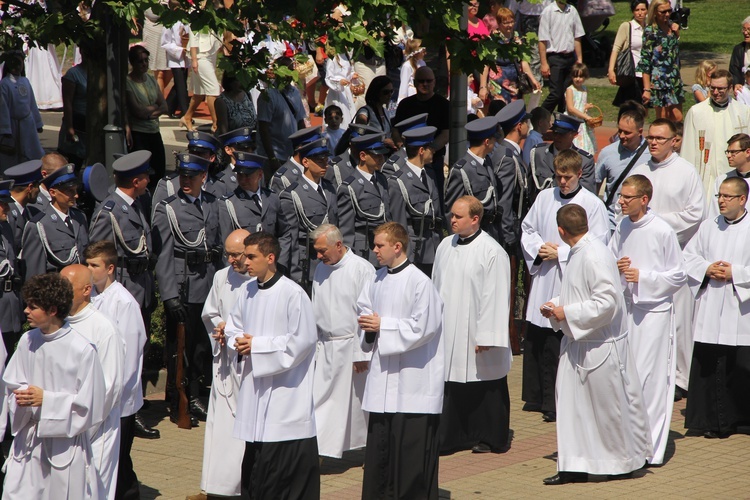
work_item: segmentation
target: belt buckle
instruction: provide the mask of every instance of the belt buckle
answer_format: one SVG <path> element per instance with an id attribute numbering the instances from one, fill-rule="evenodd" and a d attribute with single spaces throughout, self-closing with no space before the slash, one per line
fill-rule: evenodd
<path id="1" fill-rule="evenodd" d="M 12 279 L 6 279 L 8 280 L 4 280 L 3 291 L 7 293 L 10 292 L 12 292 L 13 288 L 13 283 Z"/>
<path id="2" fill-rule="evenodd" d="M 204 262 L 204 263 L 208 263 L 212 262 L 212 253 L 213 252 L 209 251 L 205 253 Z"/>

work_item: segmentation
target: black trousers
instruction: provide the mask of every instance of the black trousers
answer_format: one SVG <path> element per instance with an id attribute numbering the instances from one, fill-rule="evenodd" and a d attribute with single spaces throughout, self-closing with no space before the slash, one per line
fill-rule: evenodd
<path id="1" fill-rule="evenodd" d="M 527 330 L 524 345 L 522 392 L 522 399 L 530 406 L 542 412 L 556 412 L 555 391 L 555 385 L 560 353 L 560 346 L 563 334 L 559 332 L 555 332 L 550 328 L 543 328 L 527 322 Z"/>
<path id="2" fill-rule="evenodd" d="M 136 500 L 140 499 L 139 485 L 137 476 L 133 468 L 133 463 L 130 454 L 134 438 L 135 424 L 135 415 L 121 417 L 121 436 L 119 454 L 118 473 L 115 498 L 118 500 Z"/>
<path id="3" fill-rule="evenodd" d="M 437 500 L 438 495 L 439 440 L 438 435 L 440 414 L 370 413 L 369 418 L 362 492 L 362 500 L 399 499 L 423 499 Z"/>
<path id="4" fill-rule="evenodd" d="M 132 131 L 131 134 L 133 142 L 131 152 L 143 150 L 150 151 L 152 155 L 149 165 L 154 170 L 154 174 L 150 176 L 149 188 L 153 194 L 159 179 L 165 176 L 166 166 L 166 156 L 163 141 L 160 133 L 147 133 Z"/>
<path id="5" fill-rule="evenodd" d="M 186 393 L 189 399 L 197 398 L 200 393 L 200 387 L 211 384 L 212 378 L 212 356 L 210 342 L 201 318 L 203 304 L 185 304 L 188 314 L 188 318 L 185 324 L 185 349 L 184 372 L 187 383 Z M 167 314 L 167 333 L 165 345 L 165 353 L 167 357 L 167 390 L 171 403 L 175 408 L 178 403 L 176 387 L 177 323 Z"/>
<path id="6" fill-rule="evenodd" d="M 2 331 L 2 336 L 7 355 L 5 363 L 6 367 L 14 352 L 17 344 L 24 332 Z"/>
<path id="7" fill-rule="evenodd" d="M 282 500 L 318 500 L 320 496 L 320 473 L 317 440 L 316 436 L 311 438 L 278 442 L 246 443 L 245 453 L 243 458 L 241 476 L 241 499 L 246 500 L 263 500 L 267 499 Z"/>
<path id="8" fill-rule="evenodd" d="M 748 396 L 750 385 L 750 346 L 731 346 L 694 342 L 689 384 L 689 394 L 686 411 L 685 428 L 720 433 L 730 433 L 735 431 L 737 426 L 750 423 L 750 400 Z"/>
<path id="9" fill-rule="evenodd" d="M 173 76 L 173 86 L 166 99 L 168 109 L 170 114 L 175 114 L 176 111 L 180 111 L 181 116 L 184 116 L 188 108 L 188 100 L 187 79 L 188 73 L 186 68 L 171 68 Z"/>
<path id="10" fill-rule="evenodd" d="M 550 68 L 549 86 L 550 92 L 541 106 L 552 113 L 557 107 L 557 111 L 564 112 L 566 108 L 565 101 L 565 90 L 572 83 L 571 70 L 576 58 L 575 53 L 564 54 L 548 53 L 547 58 L 548 64 Z"/>

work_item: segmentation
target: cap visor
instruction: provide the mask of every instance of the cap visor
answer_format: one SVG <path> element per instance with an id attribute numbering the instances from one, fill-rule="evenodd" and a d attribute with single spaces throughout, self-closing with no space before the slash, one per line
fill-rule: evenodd
<path id="1" fill-rule="evenodd" d="M 382 148 L 369 149 L 368 152 L 375 154 L 379 154 L 383 155 L 391 152 L 391 149 L 386 147 L 382 147 Z"/>
<path id="2" fill-rule="evenodd" d="M 205 172 L 206 171 L 201 170 L 185 169 L 178 169 L 178 171 L 179 175 L 191 177 L 199 175 Z"/>

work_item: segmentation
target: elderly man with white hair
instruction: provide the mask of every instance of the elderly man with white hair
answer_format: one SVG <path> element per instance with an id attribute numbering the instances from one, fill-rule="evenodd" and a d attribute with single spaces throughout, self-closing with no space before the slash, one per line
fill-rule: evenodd
<path id="1" fill-rule="evenodd" d="M 368 261 L 358 256 L 343 244 L 342 234 L 336 226 L 324 223 L 311 233 L 314 249 L 320 262 L 315 271 L 313 283 L 313 305 L 318 335 L 318 341 L 313 390 L 319 452 L 321 456 L 341 458 L 343 451 L 365 447 L 367 437 L 367 418 L 361 406 L 369 360 L 372 354 L 363 352 L 358 341 L 357 300 L 365 285 L 374 281 L 375 269 Z"/>

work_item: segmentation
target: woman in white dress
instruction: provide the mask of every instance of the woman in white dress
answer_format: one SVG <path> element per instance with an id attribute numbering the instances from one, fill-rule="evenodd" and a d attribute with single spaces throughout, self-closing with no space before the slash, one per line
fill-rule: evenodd
<path id="1" fill-rule="evenodd" d="M 30 39 L 27 43 L 26 68 L 26 75 L 33 89 L 38 109 L 42 110 L 63 108 L 62 94 L 62 73 L 54 44 L 48 44 L 46 48 L 41 47 Z M 30 4 L 37 3 L 46 9 L 46 2 L 42 0 L 26 2 Z"/>
<path id="2" fill-rule="evenodd" d="M 199 104 L 205 100 L 211 116 L 212 124 L 212 131 L 216 131 L 217 125 L 215 106 L 215 99 L 221 92 L 216 73 L 216 61 L 218 52 L 222 46 L 220 39 L 213 31 L 205 32 L 191 30 L 189 43 L 192 72 L 189 88 L 193 93 L 188 110 L 180 120 L 180 126 L 192 131 L 192 118 Z"/>
<path id="3" fill-rule="evenodd" d="M 416 94 L 416 88 L 414 84 L 414 73 L 420 67 L 425 66 L 424 58 L 426 51 L 425 47 L 421 47 L 421 39 L 411 39 L 406 42 L 404 53 L 404 61 L 401 67 L 400 74 L 400 83 L 397 103 L 405 98 Z"/>
<path id="4" fill-rule="evenodd" d="M 358 76 L 354 71 L 350 59 L 346 53 L 329 53 L 325 63 L 326 71 L 325 82 L 329 89 L 325 101 L 325 107 L 332 105 L 336 105 L 340 107 L 342 111 L 342 123 L 346 124 L 351 123 L 354 113 L 354 98 L 351 89 L 350 82 Z"/>

